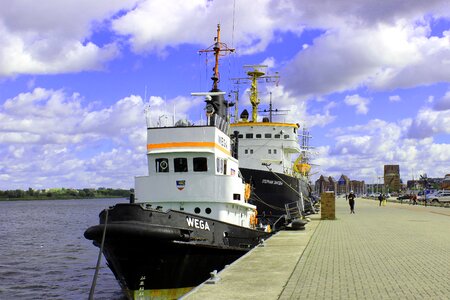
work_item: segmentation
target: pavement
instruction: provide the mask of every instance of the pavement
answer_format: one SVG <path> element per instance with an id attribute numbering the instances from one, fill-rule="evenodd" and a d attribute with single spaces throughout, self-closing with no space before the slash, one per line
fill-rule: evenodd
<path id="1" fill-rule="evenodd" d="M 450 208 L 417 206 L 388 202 L 386 206 L 378 206 L 379 201 L 357 198 L 355 206 L 355 214 L 350 214 L 348 204 L 344 198 L 336 198 L 336 220 L 321 220 L 319 215 L 315 215 L 304 231 L 282 231 L 267 240 L 264 247 L 257 247 L 218 274 L 220 279 L 214 284 L 203 284 L 182 298 L 184 299 L 355 299 L 450 299 Z"/>

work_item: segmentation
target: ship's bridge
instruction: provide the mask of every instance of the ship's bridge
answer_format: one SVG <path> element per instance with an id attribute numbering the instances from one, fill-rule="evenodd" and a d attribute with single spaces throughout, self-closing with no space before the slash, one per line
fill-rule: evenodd
<path id="1" fill-rule="evenodd" d="M 238 131 L 239 149 L 239 155 L 240 167 L 263 170 L 268 170 L 263 164 L 270 164 L 273 171 L 281 173 L 291 173 L 293 167 L 292 162 L 301 151 L 298 141 L 298 125 L 290 123 L 256 122 L 238 122 L 230 125 L 233 132 Z"/>

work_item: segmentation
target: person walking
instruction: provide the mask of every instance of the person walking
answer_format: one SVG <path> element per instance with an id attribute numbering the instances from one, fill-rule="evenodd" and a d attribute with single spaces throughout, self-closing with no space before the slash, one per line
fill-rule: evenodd
<path id="1" fill-rule="evenodd" d="M 382 206 L 383 198 L 383 196 L 381 192 L 378 197 L 379 202 L 379 206 Z"/>
<path id="2" fill-rule="evenodd" d="M 352 192 L 354 191 L 350 191 L 349 196 L 348 194 L 348 199 L 350 207 L 350 213 L 353 214 L 351 213 L 355 214 L 354 207 L 355 203 L 355 199 L 356 197 L 354 193 Z"/>

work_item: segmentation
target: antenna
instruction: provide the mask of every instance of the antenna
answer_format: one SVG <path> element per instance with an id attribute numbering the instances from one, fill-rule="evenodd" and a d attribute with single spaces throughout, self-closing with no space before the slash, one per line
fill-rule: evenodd
<path id="1" fill-rule="evenodd" d="M 241 78 L 234 78 L 231 80 L 235 80 L 237 84 L 248 83 L 249 81 L 251 85 L 250 90 L 250 100 L 252 107 L 252 122 L 257 122 L 258 105 L 260 104 L 260 100 L 258 96 L 258 82 L 267 83 L 274 82 L 278 83 L 280 77 L 277 72 L 276 75 L 267 75 L 265 70 L 269 66 L 265 65 L 244 65 L 244 69 L 251 69 L 246 73 L 249 77 Z"/>
<path id="2" fill-rule="evenodd" d="M 235 94 L 235 102 L 234 106 L 235 104 L 234 117 L 234 122 L 236 123 L 238 120 L 239 119 L 238 114 L 238 110 L 239 94 L 239 90 L 234 90 L 230 91 L 230 96 L 231 98 L 231 93 Z"/>
<path id="3" fill-rule="evenodd" d="M 286 112 L 290 111 L 289 110 L 285 110 L 273 109 L 272 106 L 272 92 L 268 93 L 270 94 L 269 109 L 260 110 L 257 112 L 267 113 L 268 111 L 269 115 L 269 122 L 272 122 L 273 118 L 273 115 L 286 115 L 285 111 Z"/>

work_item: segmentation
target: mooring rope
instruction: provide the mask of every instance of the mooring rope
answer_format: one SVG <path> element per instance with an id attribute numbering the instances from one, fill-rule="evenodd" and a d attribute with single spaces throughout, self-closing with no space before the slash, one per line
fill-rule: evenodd
<path id="1" fill-rule="evenodd" d="M 270 168 L 266 165 L 265 165 L 267 169 L 283 182 L 290 188 L 298 195 L 303 199 L 305 199 L 306 198 L 307 200 L 311 205 L 313 208 L 313 204 L 312 201 L 308 198 L 310 197 L 303 197 L 303 194 L 300 193 L 295 189 L 288 183 L 285 181 L 279 176 L 274 172 L 273 172 L 271 168 Z M 299 180 L 303 181 L 302 179 Z"/>
<path id="2" fill-rule="evenodd" d="M 106 234 L 106 230 L 108 218 L 108 208 L 106 211 L 105 220 L 102 238 L 97 263 L 95 272 L 94 276 L 89 295 L 89 300 L 93 300 L 94 293 L 99 270 L 100 268 L 101 261 L 104 245 L 105 238 Z"/>
<path id="3" fill-rule="evenodd" d="M 263 200 L 254 192 L 253 191 L 253 196 L 255 196 L 250 199 L 258 201 L 273 209 L 280 210 L 284 211 L 285 210 L 284 206 L 283 208 L 272 205 L 268 203 L 267 203 Z"/>

